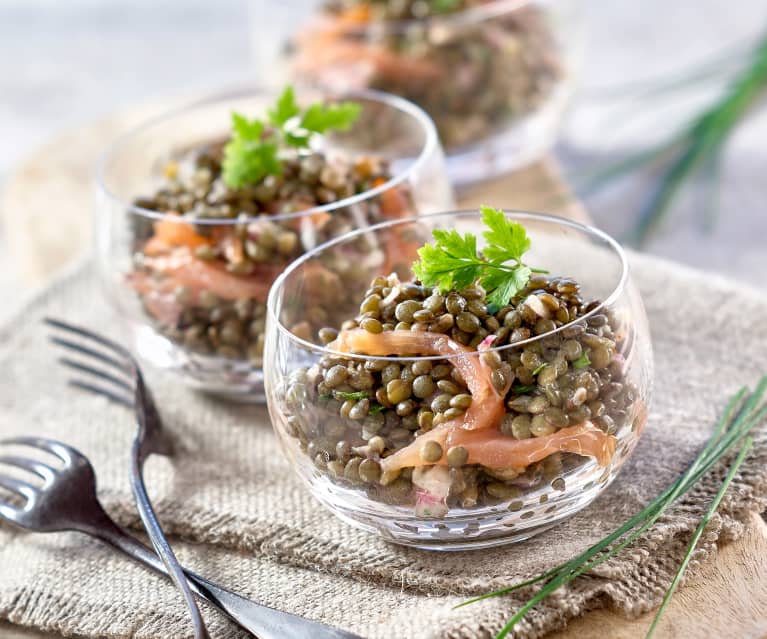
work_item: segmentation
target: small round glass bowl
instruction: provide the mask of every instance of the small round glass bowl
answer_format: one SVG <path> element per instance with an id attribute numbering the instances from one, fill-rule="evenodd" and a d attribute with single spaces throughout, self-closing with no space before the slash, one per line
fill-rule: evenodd
<path id="1" fill-rule="evenodd" d="M 586 506 L 608 486 L 634 448 L 644 426 L 651 389 L 653 365 L 646 315 L 621 247 L 601 231 L 559 218 L 531 213 L 507 212 L 507 216 L 525 225 L 533 247 L 524 257 L 528 264 L 547 269 L 551 275 L 538 275 L 514 309 L 506 307 L 502 323 L 496 321 L 501 309 L 477 309 L 471 298 L 465 308 L 485 318 L 481 327 L 508 336 L 515 326 L 521 331 L 515 343 L 447 355 L 407 356 L 371 356 L 338 351 L 335 342 L 312 341 L 318 326 L 307 327 L 305 318 L 319 306 L 325 310 L 325 325 L 331 329 L 360 314 L 360 301 L 366 299 L 363 310 L 390 309 L 431 294 L 380 275 L 394 272 L 405 283 L 416 251 L 434 228 L 469 230 L 479 227 L 478 212 L 452 212 L 384 223 L 330 242 L 296 260 L 275 282 L 267 302 L 266 391 L 271 418 L 281 445 L 294 468 L 316 498 L 343 520 L 397 543 L 428 549 L 455 550 L 486 547 L 527 539 Z M 496 408 L 499 424 L 470 432 L 456 424 L 447 406 L 466 409 L 468 390 L 455 389 L 456 384 L 470 386 L 467 368 L 473 378 L 499 383 L 489 372 L 501 371 L 500 385 L 508 389 Z M 421 334 L 432 340 L 435 323 L 451 313 L 450 296 L 442 301 L 429 297 L 422 303 L 433 319 L 420 317 L 401 338 Z M 453 432 L 437 451 L 417 442 L 436 435 L 444 422 Z M 400 469 L 387 465 L 386 458 L 415 442 L 413 456 L 401 458 Z M 557 326 L 537 335 L 519 323 L 523 325 Z M 468 339 L 467 335 L 447 330 L 454 340 Z M 565 308 L 574 317 L 574 322 L 561 318 Z M 555 297 L 561 302 L 555 316 L 551 302 Z M 484 398 L 479 414 L 487 414 Z"/>
<path id="2" fill-rule="evenodd" d="M 453 183 L 460 186 L 512 171 L 540 158 L 554 143 L 574 85 L 575 71 L 579 62 L 582 40 L 578 3 L 571 0 L 492 0 L 470 3 L 465 10 L 418 19 L 375 19 L 360 3 L 343 12 L 330 12 L 327 0 L 307 0 L 264 7 L 265 0 L 255 0 L 254 16 L 262 16 L 255 22 L 253 34 L 261 63 L 267 46 L 284 53 L 286 64 L 265 63 L 264 68 L 280 69 L 302 82 L 341 89 L 372 88 L 402 96 L 424 108 L 434 120 L 448 156 L 448 170 Z M 270 34 L 264 33 L 263 16 L 269 15 Z"/>
<path id="3" fill-rule="evenodd" d="M 218 180 L 211 181 L 210 159 L 229 134 L 232 111 L 261 118 L 277 99 L 278 91 L 246 90 L 216 96 L 150 121 L 117 141 L 104 157 L 97 172 L 98 252 L 101 278 L 107 295 L 130 325 L 138 353 L 159 367 L 177 370 L 185 381 L 200 389 L 244 400 L 263 401 L 262 357 L 267 294 L 274 279 L 297 256 L 330 239 L 374 223 L 452 207 L 452 192 L 446 177 L 443 154 L 431 119 L 419 108 L 398 97 L 367 91 L 333 94 L 307 90 L 297 91 L 299 102 L 353 100 L 360 103 L 362 116 L 349 131 L 326 137 L 320 151 L 325 155 L 321 171 L 308 160 L 297 165 L 291 176 L 271 177 L 230 197 Z M 336 160 L 340 158 L 353 167 L 354 182 L 337 180 Z M 197 154 L 191 167 L 186 165 L 188 154 Z M 309 188 L 307 200 L 296 199 Z"/>

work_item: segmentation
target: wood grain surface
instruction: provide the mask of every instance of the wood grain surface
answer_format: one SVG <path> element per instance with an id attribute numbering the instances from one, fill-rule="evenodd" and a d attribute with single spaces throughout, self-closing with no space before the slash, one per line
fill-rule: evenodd
<path id="1" fill-rule="evenodd" d="M 159 109 L 156 104 L 103 120 L 87 127 L 63 133 L 32 155 L 14 174 L 0 198 L 0 211 L 18 271 L 28 285 L 41 285 L 55 271 L 84 254 L 89 248 L 93 231 L 92 196 L 93 168 L 104 148 L 118 135 Z M 737 542 L 723 546 L 715 556 L 699 567 L 674 597 L 656 634 L 656 639 L 767 639 L 767 525 L 758 514 L 753 515 L 746 535 Z M 472 208 L 484 203 L 499 207 L 544 211 L 587 222 L 588 216 L 563 183 L 554 160 L 547 159 L 510 176 L 480 184 L 460 194 L 459 208 Z M 566 630 L 552 634 L 548 639 L 635 639 L 643 637 L 652 619 L 652 612 L 635 620 L 628 620 L 609 610 L 595 610 L 570 623 Z M 58 635 L 23 629 L 0 622 L 0 639 L 52 639 Z M 51 224 L 51 209 L 55 209 L 56 225 Z"/>

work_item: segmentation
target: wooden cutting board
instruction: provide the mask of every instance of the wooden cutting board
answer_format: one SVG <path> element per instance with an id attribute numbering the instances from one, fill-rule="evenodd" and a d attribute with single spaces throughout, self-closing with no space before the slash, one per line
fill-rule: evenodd
<path id="1" fill-rule="evenodd" d="M 172 106 L 165 102 L 125 112 L 78 129 L 65 132 L 31 155 L 9 180 L 0 198 L 0 214 L 14 263 L 25 284 L 29 286 L 42 286 L 52 273 L 83 255 L 89 250 L 93 233 L 93 172 L 96 161 L 106 146 L 120 134 L 148 117 Z M 744 537 L 737 542 L 723 546 L 717 555 L 696 569 L 689 580 L 673 598 L 656 635 L 658 639 L 724 638 L 729 639 L 767 639 L 767 525 L 760 515 L 754 514 Z M 553 159 L 544 160 L 514 174 L 478 185 L 460 194 L 458 208 L 474 208 L 481 204 L 526 210 L 544 211 L 587 222 L 588 216 L 566 187 Z M 635 639 L 643 637 L 652 619 L 651 613 L 630 621 L 609 610 L 595 610 L 572 622 L 566 630 L 549 635 L 551 639 Z M 26 630 L 0 622 L 0 636 L 4 639 L 53 639 L 56 635 Z"/>

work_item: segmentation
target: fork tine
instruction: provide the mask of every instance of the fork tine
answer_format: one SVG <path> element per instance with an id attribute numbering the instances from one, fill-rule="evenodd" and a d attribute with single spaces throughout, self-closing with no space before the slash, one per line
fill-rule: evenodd
<path id="1" fill-rule="evenodd" d="M 55 474 L 55 470 L 51 467 L 43 463 L 36 460 L 10 455 L 5 456 L 0 456 L 0 465 L 6 465 L 20 468 L 33 473 L 48 481 L 54 478 Z"/>
<path id="2" fill-rule="evenodd" d="M 0 474 L 0 487 L 1 487 L 22 497 L 29 499 L 33 498 L 37 491 L 33 486 L 23 481 L 13 477 Z"/>
<path id="3" fill-rule="evenodd" d="M 96 342 L 101 345 L 106 347 L 128 360 L 131 364 L 135 365 L 135 360 L 131 353 L 126 348 L 115 342 L 107 338 L 82 327 L 71 324 L 55 318 L 45 317 L 43 321 L 50 326 L 64 330 L 78 335 Z"/>
<path id="4" fill-rule="evenodd" d="M 100 369 L 92 367 L 66 357 L 61 357 L 58 361 L 65 366 L 83 372 L 88 373 L 100 379 L 107 380 L 133 394 L 134 389 L 128 382 L 109 373 Z"/>
<path id="5" fill-rule="evenodd" d="M 134 401 L 129 397 L 123 396 L 116 392 L 82 380 L 73 379 L 68 381 L 69 385 L 88 392 L 106 397 L 107 399 L 116 403 L 132 409 L 134 406 Z"/>
<path id="6" fill-rule="evenodd" d="M 121 372 L 128 373 L 127 369 L 130 364 L 120 361 L 101 352 L 72 341 L 58 337 L 52 336 L 49 341 L 68 349 L 73 350 L 81 354 L 89 356 L 102 362 Z"/>
<path id="7" fill-rule="evenodd" d="M 22 512 L 18 508 L 0 500 L 0 518 L 3 518 L 12 523 L 22 527 L 26 527 L 22 521 Z"/>
<path id="8" fill-rule="evenodd" d="M 38 437 L 26 437 L 22 436 L 1 440 L 0 445 L 21 445 L 44 450 L 53 454 L 64 462 L 68 464 L 72 463 L 74 459 L 82 456 L 79 452 L 73 448 L 61 442 L 55 440 Z"/>

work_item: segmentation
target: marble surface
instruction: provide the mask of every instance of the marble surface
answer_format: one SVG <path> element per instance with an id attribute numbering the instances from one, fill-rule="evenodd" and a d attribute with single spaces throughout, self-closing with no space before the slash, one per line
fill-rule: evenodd
<path id="1" fill-rule="evenodd" d="M 26 154 L 58 131 L 161 95 L 188 94 L 257 77 L 264 72 L 252 55 L 251 13 L 257 5 L 261 11 L 266 4 L 259 0 L 165 0 L 159 3 L 151 0 L 0 0 L 0 186 Z M 738 0 L 738 10 L 716 0 L 626 3 L 595 0 L 584 4 L 590 43 L 583 70 L 582 88 L 574 104 L 557 151 L 568 170 L 575 172 L 611 159 L 672 131 L 679 118 L 701 104 L 717 90 L 714 84 L 693 95 L 660 100 L 635 95 L 628 90 L 661 76 L 668 77 L 753 39 L 767 20 L 767 4 L 758 0 Z M 767 234 L 767 187 L 763 178 L 767 162 L 767 114 L 755 113 L 727 147 L 716 222 L 708 231 L 701 226 L 699 212 L 709 195 L 698 188 L 691 188 L 647 248 L 656 253 L 743 279 L 765 289 L 767 254 L 762 240 Z M 585 199 L 596 223 L 617 234 L 625 227 L 648 183 L 644 174 L 611 193 Z M 12 301 L 0 309 L 4 315 L 26 294 L 14 275 L 5 252 L 0 245 L 0 295 Z"/>

